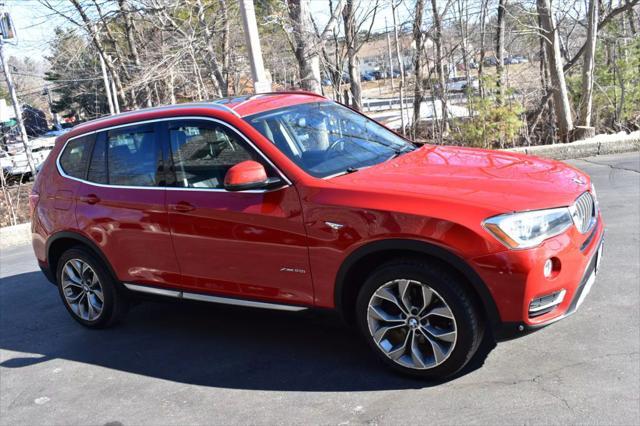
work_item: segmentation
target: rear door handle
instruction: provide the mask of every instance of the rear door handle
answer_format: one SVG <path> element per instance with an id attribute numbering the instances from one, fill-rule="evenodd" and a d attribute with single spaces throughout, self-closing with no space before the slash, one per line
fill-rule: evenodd
<path id="1" fill-rule="evenodd" d="M 177 203 L 170 206 L 171 209 L 178 212 L 187 212 L 195 210 L 195 206 L 187 202 L 182 201 Z"/>
<path id="2" fill-rule="evenodd" d="M 88 195 L 79 197 L 80 201 L 92 205 L 97 203 L 100 202 L 100 198 L 94 194 L 90 194 Z"/>

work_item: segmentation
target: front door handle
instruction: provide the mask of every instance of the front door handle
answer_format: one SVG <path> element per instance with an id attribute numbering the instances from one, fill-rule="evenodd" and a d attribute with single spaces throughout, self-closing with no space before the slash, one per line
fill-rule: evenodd
<path id="1" fill-rule="evenodd" d="M 100 199 L 97 195 L 93 194 L 89 194 L 89 195 L 79 197 L 80 201 L 88 204 L 93 205 L 99 202 L 101 200 Z"/>
<path id="2" fill-rule="evenodd" d="M 195 210 L 195 206 L 187 202 L 183 201 L 177 203 L 170 206 L 171 209 L 178 212 L 189 212 Z"/>

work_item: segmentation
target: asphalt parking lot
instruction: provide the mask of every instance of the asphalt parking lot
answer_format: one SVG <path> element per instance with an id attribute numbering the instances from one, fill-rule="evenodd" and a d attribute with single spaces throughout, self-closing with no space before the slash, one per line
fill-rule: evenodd
<path id="1" fill-rule="evenodd" d="M 427 383 L 396 376 L 377 362 L 354 332 L 341 326 L 337 320 L 322 313 L 286 313 L 198 304 L 158 302 L 137 305 L 119 327 L 101 331 L 86 330 L 73 321 L 63 307 L 55 288 L 46 282 L 36 265 L 30 246 L 22 246 L 0 252 L 0 423 L 8 425 L 69 424 L 87 425 L 194 424 L 364 424 L 640 424 L 640 156 L 639 152 L 570 161 L 593 177 L 607 226 L 605 252 L 600 274 L 590 295 L 576 315 L 526 337 L 494 345 L 487 344 L 463 375 L 445 383 Z"/>

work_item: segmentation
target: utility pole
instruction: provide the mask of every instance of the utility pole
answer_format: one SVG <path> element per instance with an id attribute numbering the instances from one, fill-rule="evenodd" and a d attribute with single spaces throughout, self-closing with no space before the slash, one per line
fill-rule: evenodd
<path id="1" fill-rule="evenodd" d="M 47 96 L 49 109 L 54 122 L 54 125 L 57 130 L 61 130 L 62 129 L 59 121 L 58 114 L 54 112 L 53 111 L 53 103 L 50 90 L 48 87 L 44 87 L 44 92 Z"/>
<path id="2" fill-rule="evenodd" d="M 105 88 L 105 95 L 108 101 L 109 111 L 111 115 L 115 115 L 116 113 L 112 96 L 111 91 L 109 79 L 107 73 L 106 67 L 104 59 L 100 53 L 98 54 L 100 61 L 101 69 L 102 73 L 103 81 Z"/>
<path id="3" fill-rule="evenodd" d="M 390 34 L 387 25 L 387 19 L 385 15 L 385 30 L 387 42 L 388 57 L 389 61 L 389 66 L 391 82 L 391 89 L 395 91 L 394 84 L 394 75 L 393 60 L 391 50 Z"/>
<path id="4" fill-rule="evenodd" d="M 30 146 L 28 142 L 28 137 L 22 117 L 22 112 L 18 100 L 7 60 L 4 55 L 4 50 L 5 36 L 9 36 L 3 32 L 0 35 L 0 60 L 2 64 L 5 77 L 8 88 L 14 108 L 15 118 L 19 128 L 28 163 L 34 179 L 37 173 Z M 10 20 L 7 13 L 3 11 L 4 4 L 0 2 L 0 18 Z M 7 28 L 9 25 L 2 25 L 2 28 Z"/>
<path id="5" fill-rule="evenodd" d="M 271 82 L 267 80 L 266 74 L 264 67 L 255 12 L 253 0 L 240 0 L 240 10 L 242 15 L 247 45 L 249 49 L 249 56 L 254 84 L 255 93 L 265 93 L 271 91 Z"/>

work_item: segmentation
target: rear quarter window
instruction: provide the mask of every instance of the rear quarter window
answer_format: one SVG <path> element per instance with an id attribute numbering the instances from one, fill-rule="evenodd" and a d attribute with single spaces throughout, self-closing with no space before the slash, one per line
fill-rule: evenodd
<path id="1" fill-rule="evenodd" d="M 60 157 L 59 163 L 62 170 L 66 175 L 76 178 L 83 179 L 85 178 L 89 156 L 91 151 L 93 139 L 91 136 L 85 136 L 71 140 L 66 145 Z"/>

